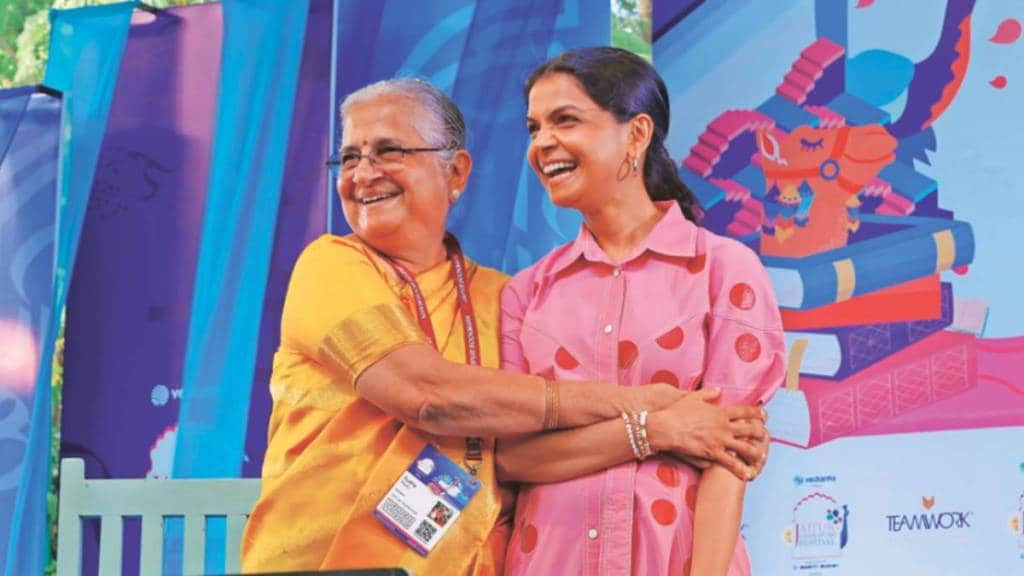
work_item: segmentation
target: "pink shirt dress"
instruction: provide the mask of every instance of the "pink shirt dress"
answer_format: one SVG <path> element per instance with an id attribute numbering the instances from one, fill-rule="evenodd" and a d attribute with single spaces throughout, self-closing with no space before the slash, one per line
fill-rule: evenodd
<path id="1" fill-rule="evenodd" d="M 768 276 L 756 254 L 740 242 L 713 234 L 687 221 L 675 202 L 658 203 L 664 215 L 649 235 L 623 262 L 612 263 L 584 225 L 575 241 L 556 249 L 514 277 L 502 292 L 502 368 L 562 380 L 588 380 L 634 386 L 663 381 L 691 391 L 698 386 L 722 388 L 721 403 L 754 405 L 766 403 L 785 377 L 785 344 L 779 312 Z M 521 486 L 505 572 L 511 575 L 688 575 L 693 541 L 693 515 L 699 471 L 669 456 L 654 456 L 641 463 L 633 461 L 563 483 Z M 749 560 L 741 537 L 731 561 L 729 576 L 750 574 Z"/>

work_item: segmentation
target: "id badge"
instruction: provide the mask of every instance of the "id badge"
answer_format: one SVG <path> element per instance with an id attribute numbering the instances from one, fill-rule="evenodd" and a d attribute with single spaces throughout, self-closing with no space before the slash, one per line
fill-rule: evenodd
<path id="1" fill-rule="evenodd" d="M 391 531 L 422 556 L 426 556 L 457 520 L 460 514 L 480 488 L 480 481 L 440 452 L 433 446 L 428 444 L 385 496 L 374 512 L 375 516 Z"/>

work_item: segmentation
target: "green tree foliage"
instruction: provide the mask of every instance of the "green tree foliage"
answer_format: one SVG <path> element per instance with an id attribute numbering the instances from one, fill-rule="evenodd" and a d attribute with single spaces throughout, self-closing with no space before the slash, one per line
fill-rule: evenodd
<path id="1" fill-rule="evenodd" d="M 48 13 L 50 9 L 68 9 L 114 3 L 124 0 L 0 0 L 0 88 L 40 83 L 44 76 L 47 58 L 50 27 Z M 165 8 L 204 3 L 211 0 L 145 0 L 145 4 L 157 8 Z"/>
<path id="2" fill-rule="evenodd" d="M 29 17 L 48 8 L 51 0 L 20 0 L 0 2 L 0 88 L 12 86 L 17 68 L 17 39 Z"/>
<path id="3" fill-rule="evenodd" d="M 612 45 L 631 51 L 650 61 L 652 56 L 651 45 L 651 0 L 612 0 Z"/>

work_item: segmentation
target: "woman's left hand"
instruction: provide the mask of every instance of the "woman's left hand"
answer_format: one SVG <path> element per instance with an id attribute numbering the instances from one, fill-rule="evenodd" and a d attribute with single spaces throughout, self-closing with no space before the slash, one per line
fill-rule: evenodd
<path id="1" fill-rule="evenodd" d="M 752 473 L 751 480 L 755 479 L 763 470 L 766 463 L 771 441 L 770 435 L 766 430 L 765 433 L 760 439 L 751 439 L 749 442 L 761 456 L 753 462 L 747 463 Z M 697 469 L 702 470 L 709 468 L 714 462 L 708 459 L 686 455 L 675 454 L 674 456 L 681 461 Z"/>

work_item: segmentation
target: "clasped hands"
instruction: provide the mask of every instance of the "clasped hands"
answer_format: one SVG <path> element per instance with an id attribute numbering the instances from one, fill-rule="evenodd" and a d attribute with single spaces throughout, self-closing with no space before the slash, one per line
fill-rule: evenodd
<path id="1" fill-rule="evenodd" d="M 720 389 L 710 388 L 685 393 L 663 383 L 644 387 L 647 398 L 649 441 L 655 453 L 669 453 L 698 469 L 704 469 L 714 464 L 721 465 L 743 480 L 752 480 L 761 472 L 767 459 L 770 437 L 765 426 L 766 412 L 760 407 L 734 405 L 720 406 L 713 403 L 721 394 Z"/>

